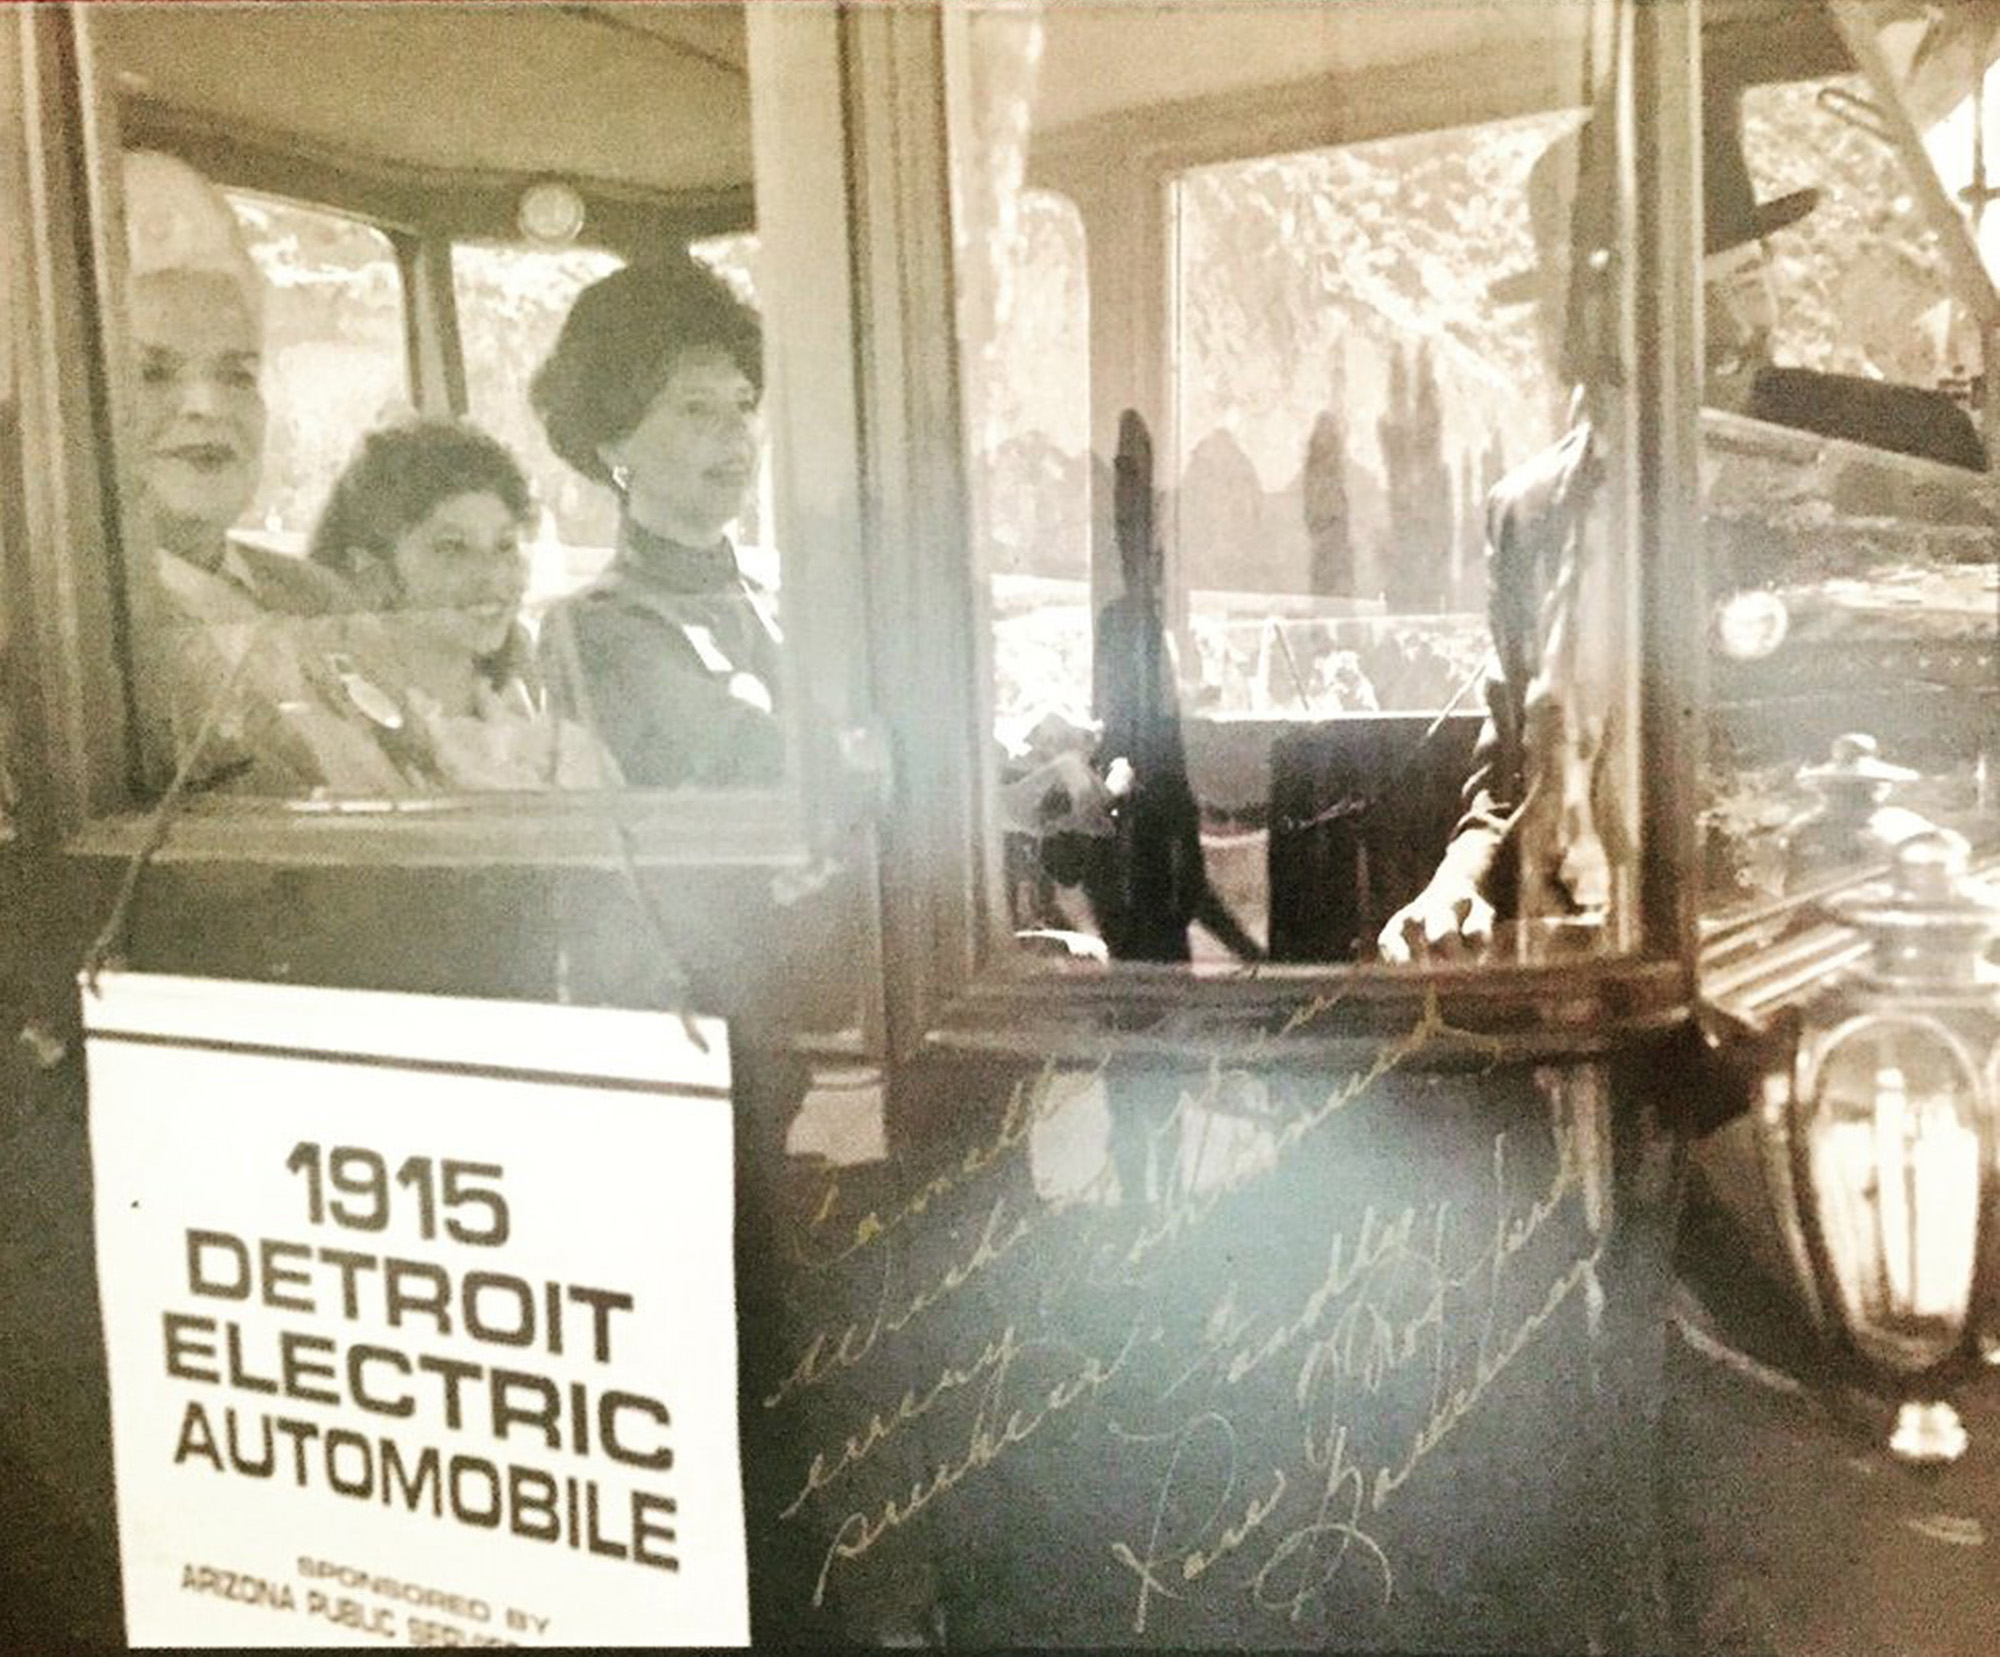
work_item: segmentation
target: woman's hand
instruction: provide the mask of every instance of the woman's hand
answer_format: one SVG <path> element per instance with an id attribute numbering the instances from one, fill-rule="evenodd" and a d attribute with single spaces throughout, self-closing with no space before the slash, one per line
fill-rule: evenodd
<path id="1" fill-rule="evenodd" d="M 519 700 L 482 683 L 475 691 L 475 714 L 447 716 L 434 700 L 415 688 L 408 694 L 412 709 L 428 736 L 439 771 L 452 791 L 512 791 L 544 789 L 558 783 L 558 721 L 524 712 Z"/>

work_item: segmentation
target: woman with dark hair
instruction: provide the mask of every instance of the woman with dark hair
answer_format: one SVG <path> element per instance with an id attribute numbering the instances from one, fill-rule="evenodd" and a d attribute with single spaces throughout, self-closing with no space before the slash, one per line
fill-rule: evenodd
<path id="1" fill-rule="evenodd" d="M 783 742 L 776 718 L 779 638 L 771 596 L 741 573 L 728 533 L 756 479 L 762 369 L 759 319 L 716 274 L 685 254 L 674 261 L 627 267 L 581 292 L 530 392 L 554 451 L 580 473 L 615 490 L 621 506 L 618 551 L 603 577 L 551 608 L 541 633 L 540 657 L 559 706 L 601 735 L 632 784 L 660 787 L 753 786 L 777 781 L 783 769 Z"/>
<path id="2" fill-rule="evenodd" d="M 370 432 L 336 482 L 309 541 L 309 558 L 345 581 L 375 625 L 356 635 L 357 650 L 330 658 L 337 702 L 350 720 L 358 715 L 413 786 L 468 789 L 607 786 L 619 780 L 606 754 L 584 731 L 545 712 L 520 614 L 528 576 L 521 541 L 535 511 L 527 481 L 511 452 L 483 431 L 459 422 L 418 421 Z"/>
<path id="3" fill-rule="evenodd" d="M 519 670 L 522 641 L 517 617 L 526 582 L 519 534 L 534 512 L 527 481 L 514 457 L 497 441 L 470 425 L 438 421 L 388 427 L 369 434 L 335 483 L 309 540 L 308 557 L 341 577 L 369 609 L 394 616 L 398 629 L 419 645 L 411 652 L 413 668 L 432 681 L 441 704 L 468 705 L 476 678 L 497 686 Z"/>

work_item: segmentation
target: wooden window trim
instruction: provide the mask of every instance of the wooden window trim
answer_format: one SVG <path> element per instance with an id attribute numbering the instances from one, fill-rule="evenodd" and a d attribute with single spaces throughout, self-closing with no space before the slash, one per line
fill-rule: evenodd
<path id="1" fill-rule="evenodd" d="M 855 668 L 860 621 L 858 441 L 850 370 L 827 374 L 824 363 L 852 363 L 855 322 L 844 278 L 846 116 L 837 98 L 808 96 L 838 87 L 838 41 L 833 13 L 754 7 L 750 13 L 751 55 L 779 85 L 753 103 L 755 162 L 776 219 L 805 215 L 783 232 L 810 268 L 773 274 L 794 311 L 778 326 L 802 357 L 801 371 L 787 374 L 777 347 L 766 409 L 776 437 L 800 456 L 797 572 L 798 620 L 788 617 L 788 647 L 797 680 L 794 787 L 706 796 L 630 791 L 606 798 L 504 795 L 398 802 L 188 801 L 158 854 L 172 860 L 370 866 L 504 865 L 599 866 L 618 861 L 614 820 L 640 866 L 813 865 L 852 843 L 868 812 L 841 736 L 867 725 Z M 127 757 L 130 723 L 125 676 L 102 643 L 117 636 L 115 480 L 99 463 L 118 397 L 104 371 L 123 359 L 122 314 L 102 296 L 118 258 L 110 245 L 118 188 L 115 96 L 93 64 L 89 20 L 79 9 L 21 8 L 6 20 L 18 52 L 27 148 L 21 218 L 30 280 L 24 296 L 23 433 L 29 474 L 27 616 L 37 630 L 34 655 L 47 684 L 49 821 L 57 844 L 80 859 L 135 855 L 156 829 Z M 355 216 L 411 246 L 408 223 L 340 193 L 301 205 Z M 738 228 L 747 214 L 747 191 L 728 212 L 702 216 L 708 228 Z M 277 177 L 228 174 L 223 183 L 269 191 Z"/>
<path id="2" fill-rule="evenodd" d="M 949 353 L 921 353 L 912 342 L 925 331 L 955 338 L 953 274 L 926 261 L 864 262 L 868 314 L 898 318 L 904 337 L 863 392 L 871 423 L 919 435 L 928 457 L 872 481 L 878 578 L 895 605 L 877 604 L 874 651 L 898 691 L 884 698 L 901 774 L 887 832 L 898 854 L 883 864 L 893 952 L 901 945 L 914 957 L 888 984 L 892 1053 L 926 1047 L 1084 1057 L 1139 1042 L 1184 1055 L 1279 1041 L 1292 1051 L 1378 1040 L 1434 1009 L 1484 1040 L 1490 1057 L 1570 1054 L 1604 1047 L 1687 1017 L 1692 942 L 1678 908 L 1689 895 L 1686 835 L 1648 835 L 1641 890 L 1620 954 L 1562 965 L 1457 969 L 1282 967 L 1213 974 L 1124 964 L 1082 972 L 1025 961 L 1008 946 L 994 889 L 998 858 L 991 823 L 992 763 L 962 673 L 979 655 L 978 606 L 963 529 L 941 540 L 927 529 L 965 498 L 966 463 Z M 1682 380 L 1660 385 L 1650 407 L 1640 402 L 1637 340 L 1689 321 L 1694 250 L 1691 200 L 1667 201 L 1669 217 L 1641 217 L 1627 188 L 1628 239 L 1635 258 L 1620 326 L 1626 498 L 1640 523 L 1688 527 L 1660 458 L 1681 452 L 1697 410 Z M 873 131 L 857 148 L 862 241 L 890 242 L 899 226 L 922 222 L 947 196 L 936 110 L 914 99 L 871 107 Z M 1623 51 L 1643 32 L 1642 61 L 1656 91 L 1637 89 L 1625 114 L 1629 134 L 1693 154 L 1694 99 L 1656 66 L 1679 29 L 1693 35 L 1690 7 L 1626 5 Z M 887 10 L 852 17 L 854 57 L 873 84 L 945 84 L 944 21 Z M 1647 644 L 1637 679 L 1645 741 L 1686 713 L 1685 676 L 1697 662 L 1699 607 Z M 1691 811 L 1686 749 L 1671 730 L 1643 765 L 1647 827 Z M 1654 613 L 1668 608 L 1666 579 L 1699 558 L 1697 516 L 1690 535 L 1635 548 L 1662 561 L 1642 576 Z M 1084 190 L 1055 165 L 1029 180 L 1079 200 L 1093 250 L 1098 243 Z M 1652 315 L 1637 315 L 1630 290 L 1665 281 Z M 1213 135 L 1170 159 L 1183 165 L 1206 159 Z M 876 499 L 887 483 L 914 479 L 902 500 Z M 1092 283 L 1092 337 L 1100 334 L 1099 285 Z M 926 425 L 917 412 L 944 408 L 947 426 Z M 1294 122 L 1282 142 L 1300 148 L 1309 135 Z M 1157 182 L 1170 155 L 1147 156 Z M 1311 1032 L 1285 1024 L 1310 1009 Z M 1659 192 L 1661 168 L 1636 183 Z"/>

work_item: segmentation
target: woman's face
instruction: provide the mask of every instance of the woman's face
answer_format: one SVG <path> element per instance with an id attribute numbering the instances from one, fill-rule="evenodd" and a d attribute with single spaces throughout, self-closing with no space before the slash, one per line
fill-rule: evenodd
<path id="1" fill-rule="evenodd" d="M 599 451 L 609 467 L 628 471 L 628 510 L 647 529 L 691 546 L 710 546 L 741 513 L 758 466 L 758 395 L 754 386 L 722 348 L 705 347 L 680 354 L 665 384 L 635 429 Z"/>
<path id="2" fill-rule="evenodd" d="M 518 616 L 527 581 L 526 562 L 521 549 L 522 523 L 498 496 L 485 490 L 448 496 L 397 539 L 390 557 L 399 590 L 397 609 L 432 644 L 469 657 L 484 657 L 506 644 Z"/>
<path id="3" fill-rule="evenodd" d="M 258 486 L 267 414 L 260 387 L 261 343 L 245 297 L 232 278 L 209 272 L 164 272 L 137 278 L 131 286 L 131 322 L 138 360 L 138 432 L 141 467 L 159 537 L 169 548 L 198 556 L 220 547 L 223 535 L 247 510 Z"/>

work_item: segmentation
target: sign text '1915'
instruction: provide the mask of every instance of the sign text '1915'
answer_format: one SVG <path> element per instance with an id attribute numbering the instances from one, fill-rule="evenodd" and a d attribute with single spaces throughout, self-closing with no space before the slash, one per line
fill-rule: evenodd
<path id="1" fill-rule="evenodd" d="M 385 1158 L 365 1147 L 337 1146 L 327 1149 L 312 1141 L 295 1145 L 284 1166 L 305 1178 L 309 1221 L 364 1232 L 380 1232 L 388 1229 L 396 1186 L 407 1190 L 416 1207 L 419 1232 L 425 1241 L 436 1239 L 441 1212 L 445 1232 L 455 1240 L 472 1245 L 499 1246 L 508 1242 L 510 1228 L 507 1204 L 497 1184 L 505 1172 L 500 1165 L 414 1155 L 405 1159 L 391 1177 Z"/>

